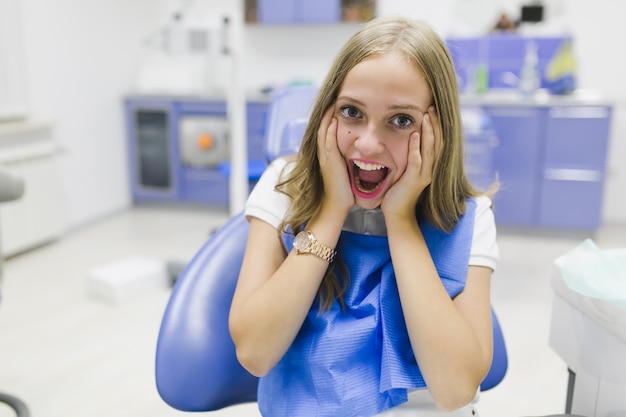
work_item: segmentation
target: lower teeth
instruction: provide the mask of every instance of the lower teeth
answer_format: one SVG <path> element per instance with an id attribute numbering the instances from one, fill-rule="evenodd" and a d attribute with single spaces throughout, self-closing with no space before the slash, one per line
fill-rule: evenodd
<path id="1" fill-rule="evenodd" d="M 378 186 L 380 184 L 366 183 L 369 187 L 364 187 L 364 185 L 361 181 L 357 179 L 355 182 L 357 189 L 362 192 L 366 193 L 370 193 L 374 191 Z"/>

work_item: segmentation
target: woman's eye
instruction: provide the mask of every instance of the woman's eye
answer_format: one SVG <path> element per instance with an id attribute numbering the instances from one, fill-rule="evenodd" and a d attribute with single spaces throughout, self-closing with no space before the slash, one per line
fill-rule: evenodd
<path id="1" fill-rule="evenodd" d="M 411 126 L 414 122 L 414 121 L 411 117 L 404 115 L 397 115 L 392 121 L 392 123 L 401 128 L 407 128 Z"/>
<path id="2" fill-rule="evenodd" d="M 350 106 L 346 106 L 341 108 L 341 112 L 342 116 L 349 118 L 356 118 L 360 117 L 361 114 L 360 114 L 359 110 L 354 107 Z"/>

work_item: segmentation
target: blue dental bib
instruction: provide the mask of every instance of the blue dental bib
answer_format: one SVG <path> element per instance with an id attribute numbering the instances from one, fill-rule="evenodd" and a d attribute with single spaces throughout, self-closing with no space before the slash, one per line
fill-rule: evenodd
<path id="1" fill-rule="evenodd" d="M 329 311 L 320 311 L 317 302 L 313 304 L 293 344 L 275 367 L 259 380 L 258 393 L 259 408 L 263 416 L 280 417 L 365 417 L 375 415 L 407 401 L 408 390 L 425 389 L 426 385 L 412 350 L 401 307 L 387 237 L 366 235 L 343 231 L 337 246 L 338 255 L 349 271 L 349 286 L 345 295 L 345 310 L 336 300 Z M 470 198 L 466 211 L 451 233 L 446 233 L 427 223 L 419 224 L 443 285 L 452 299 L 464 289 L 473 235 L 476 202 Z M 285 248 L 292 248 L 293 234 L 283 234 Z"/>

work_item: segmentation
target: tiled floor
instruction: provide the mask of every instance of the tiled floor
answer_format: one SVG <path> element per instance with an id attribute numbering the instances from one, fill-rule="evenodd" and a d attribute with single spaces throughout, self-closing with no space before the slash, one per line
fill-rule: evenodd
<path id="1" fill-rule="evenodd" d="M 162 417 L 188 414 L 173 410 L 159 398 L 154 385 L 154 360 L 155 342 L 162 313 L 168 299 L 169 289 L 152 291 L 117 305 L 107 304 L 88 295 L 85 286 L 89 269 L 132 256 L 143 256 L 160 261 L 187 261 L 213 230 L 226 219 L 227 213 L 195 209 L 137 207 L 67 234 L 59 240 L 5 262 L 0 313 L 0 391 L 16 393 L 29 404 L 33 417 Z M 552 292 L 549 277 L 553 260 L 579 244 L 583 236 L 551 236 L 503 231 L 499 237 L 501 263 L 493 282 L 493 301 L 507 340 L 510 364 L 508 374 L 499 386 L 482 394 L 478 409 L 482 417 L 508 417 L 537 416 L 564 412 L 567 375 L 566 366 L 548 346 L 548 339 Z M 626 247 L 626 226 L 603 229 L 592 237 L 601 248 Z M 217 417 L 235 416 L 248 417 L 257 415 L 254 405 L 244 405 L 208 414 Z M 11 416 L 12 412 L 0 406 L 0 417 Z"/>

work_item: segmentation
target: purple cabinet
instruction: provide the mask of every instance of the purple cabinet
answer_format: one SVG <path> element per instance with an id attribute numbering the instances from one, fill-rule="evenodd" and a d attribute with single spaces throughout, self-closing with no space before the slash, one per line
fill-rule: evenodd
<path id="1" fill-rule="evenodd" d="M 257 19 L 259 23 L 266 24 L 290 24 L 313 23 L 335 23 L 341 21 L 341 4 L 340 0 L 257 0 Z"/>
<path id="2" fill-rule="evenodd" d="M 501 184 L 501 188 L 494 198 L 494 213 L 498 224 L 521 226 L 532 226 L 536 221 L 536 191 L 538 187 L 541 160 L 540 162 L 543 129 L 542 120 L 542 109 L 524 106 L 487 106 L 486 110 L 489 115 L 499 143 L 498 147 L 494 151 L 494 168 L 498 175 Z"/>
<path id="3" fill-rule="evenodd" d="M 296 21 L 297 11 L 296 3 L 292 0 L 257 0 L 257 18 L 259 23 L 270 24 L 281 24 L 292 23 Z"/>
<path id="4" fill-rule="evenodd" d="M 224 206 L 229 204 L 229 179 L 221 167 L 229 161 L 229 129 L 225 100 L 212 100 L 138 96 L 125 99 L 126 130 L 128 150 L 128 159 L 132 197 L 134 202 L 183 202 Z M 247 102 L 247 135 L 249 160 L 255 168 L 263 158 L 264 122 L 268 103 L 262 100 Z"/>
<path id="5" fill-rule="evenodd" d="M 517 89 L 518 81 L 523 64 L 526 47 L 529 42 L 536 44 L 539 60 L 538 65 L 540 72 L 544 73 L 550 61 L 565 42 L 571 41 L 572 37 L 528 37 L 513 33 L 493 33 L 486 36 L 477 37 L 449 38 L 445 40 L 454 61 L 461 89 L 466 89 L 471 86 L 471 81 L 475 76 L 477 66 L 483 66 L 487 67 L 489 88 Z M 547 87 L 546 79 L 542 79 L 542 87 Z"/>
<path id="6" fill-rule="evenodd" d="M 539 194 L 539 224 L 559 228 L 597 229 L 601 223 L 602 205 L 606 166 L 607 151 L 611 113 L 611 108 L 603 106 L 562 106 L 550 108 L 547 112 L 545 135 L 545 150 Z"/>
<path id="7" fill-rule="evenodd" d="M 170 103 L 159 100 L 138 100 L 126 102 L 125 110 L 129 168 L 132 196 L 138 196 L 147 201 L 173 201 L 178 199 L 178 172 L 172 164 L 177 158 L 177 150 L 171 138 L 175 134 L 171 118 L 172 110 Z"/>
<path id="8" fill-rule="evenodd" d="M 494 211 L 498 225 L 536 228 L 594 230 L 600 226 L 608 144 L 612 109 L 605 105 L 552 105 L 548 106 L 516 105 L 485 106 L 499 143 L 493 154 L 493 164 L 502 186 L 494 199 Z"/>
<path id="9" fill-rule="evenodd" d="M 335 23 L 341 20 L 341 0 L 302 0 L 298 3 L 300 4 L 299 17 L 302 22 L 315 23 Z"/>

